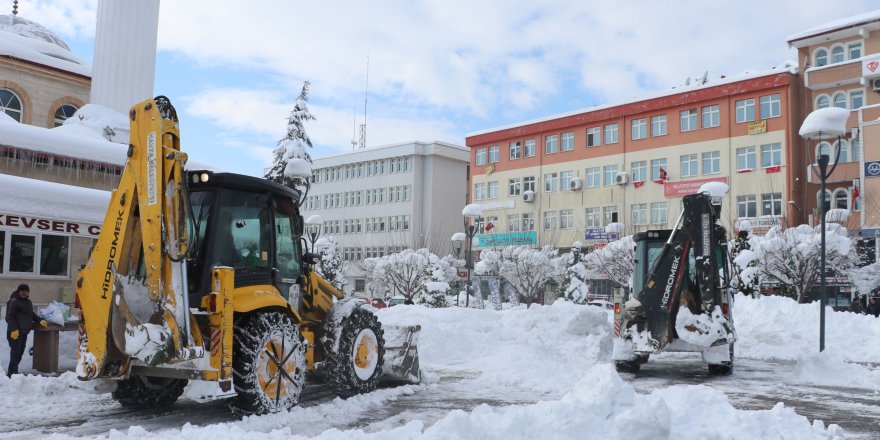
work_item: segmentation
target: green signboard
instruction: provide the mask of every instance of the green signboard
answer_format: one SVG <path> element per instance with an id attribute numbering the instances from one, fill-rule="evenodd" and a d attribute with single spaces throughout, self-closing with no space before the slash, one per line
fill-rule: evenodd
<path id="1" fill-rule="evenodd" d="M 525 232 L 519 232 L 499 234 L 481 234 L 476 236 L 478 241 L 477 244 L 478 247 L 497 247 L 516 246 L 523 245 L 532 246 L 537 243 L 537 233 L 534 231 L 527 231 Z"/>

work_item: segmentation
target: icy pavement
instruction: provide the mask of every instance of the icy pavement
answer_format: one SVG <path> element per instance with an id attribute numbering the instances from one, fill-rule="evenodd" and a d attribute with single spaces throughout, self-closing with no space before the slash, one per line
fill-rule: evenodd
<path id="1" fill-rule="evenodd" d="M 736 318 L 740 339 L 734 375 L 709 378 L 699 357 L 689 360 L 667 355 L 654 356 L 638 376 L 618 375 L 610 364 L 610 324 L 606 310 L 567 303 L 495 311 L 467 309 L 428 309 L 417 306 L 398 306 L 378 312 L 384 324 L 422 324 L 420 351 L 426 379 L 422 384 L 380 389 L 372 393 L 343 400 L 335 398 L 323 384 L 309 384 L 299 406 L 287 413 L 232 419 L 222 402 L 200 404 L 184 398 L 165 411 L 129 411 L 116 404 L 107 393 L 94 392 L 94 382 L 79 382 L 70 373 L 54 378 L 32 376 L 0 379 L 0 438 L 134 438 L 177 439 L 268 438 L 367 439 L 576 438 L 677 439 L 805 439 L 870 438 L 880 418 L 876 409 L 880 396 L 880 381 L 876 367 L 880 353 L 851 338 L 828 341 L 835 348 L 822 356 L 810 356 L 812 339 L 786 336 L 813 332 L 815 306 L 765 299 L 741 301 Z M 869 337 L 880 332 L 880 321 L 836 312 L 828 318 L 830 326 Z M 774 334 L 783 327 L 787 335 Z"/>

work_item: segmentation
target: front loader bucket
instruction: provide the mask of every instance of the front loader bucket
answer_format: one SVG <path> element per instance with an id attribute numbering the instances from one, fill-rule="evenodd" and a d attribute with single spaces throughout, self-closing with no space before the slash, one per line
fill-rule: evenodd
<path id="1" fill-rule="evenodd" d="M 385 381 L 417 384 L 421 381 L 419 359 L 417 346 L 421 325 L 407 326 L 383 325 L 385 344 L 385 352 L 381 380 Z"/>

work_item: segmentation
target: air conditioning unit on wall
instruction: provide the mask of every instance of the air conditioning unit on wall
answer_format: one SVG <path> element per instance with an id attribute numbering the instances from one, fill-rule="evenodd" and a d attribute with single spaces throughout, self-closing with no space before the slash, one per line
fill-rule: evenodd
<path id="1" fill-rule="evenodd" d="M 583 184 L 580 178 L 578 177 L 572 177 L 568 182 L 568 190 L 575 191 L 581 190 Z"/>
<path id="2" fill-rule="evenodd" d="M 876 92 L 880 92 L 880 78 L 875 78 L 871 80 L 871 86 L 872 90 Z"/>
<path id="3" fill-rule="evenodd" d="M 535 198 L 535 194 L 534 192 L 529 190 L 524 192 L 522 198 L 523 196 L 523 201 L 529 203 L 534 202 Z"/>
<path id="4" fill-rule="evenodd" d="M 615 177 L 615 183 L 619 185 L 626 185 L 629 181 L 629 174 L 625 172 L 618 172 Z"/>

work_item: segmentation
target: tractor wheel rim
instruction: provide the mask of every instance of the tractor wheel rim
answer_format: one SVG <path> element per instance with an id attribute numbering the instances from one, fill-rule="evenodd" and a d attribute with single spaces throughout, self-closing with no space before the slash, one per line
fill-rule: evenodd
<path id="1" fill-rule="evenodd" d="M 265 343 L 259 355 L 256 371 L 259 385 L 264 395 L 276 404 L 285 398 L 287 394 L 297 388 L 295 380 L 297 366 L 293 354 L 297 347 L 288 339 L 280 335 L 272 338 Z"/>
<path id="2" fill-rule="evenodd" d="M 357 376 L 362 380 L 368 380 L 374 373 L 378 363 L 378 339 L 373 331 L 369 329 L 362 329 L 356 337 L 352 353 L 354 369 Z"/>

